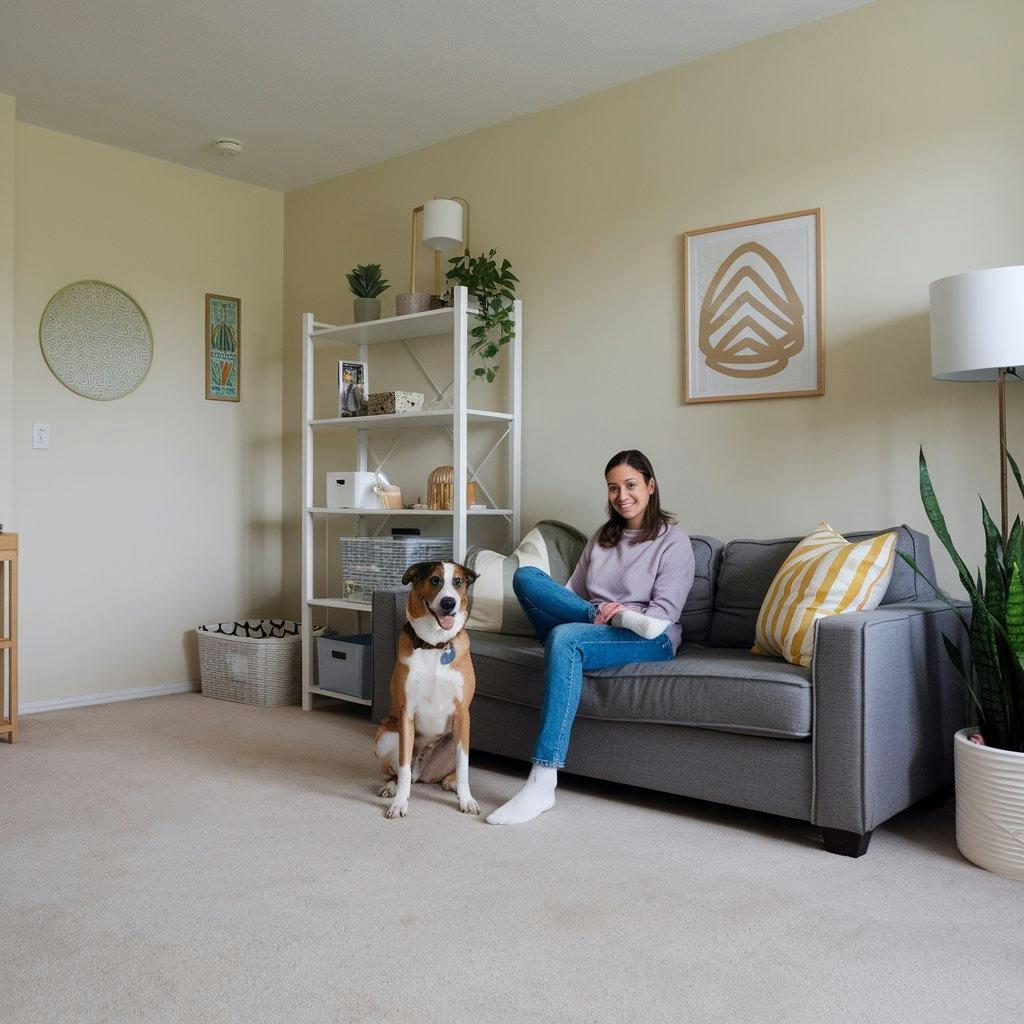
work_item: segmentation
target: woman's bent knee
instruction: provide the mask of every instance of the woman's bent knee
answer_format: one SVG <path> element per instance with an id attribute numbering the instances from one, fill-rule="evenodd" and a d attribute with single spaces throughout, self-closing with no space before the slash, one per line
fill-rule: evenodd
<path id="1" fill-rule="evenodd" d="M 547 577 L 543 570 L 533 566 L 524 566 L 515 570 L 512 583 L 513 589 L 517 596 L 520 596 L 523 586 L 532 580 Z"/>

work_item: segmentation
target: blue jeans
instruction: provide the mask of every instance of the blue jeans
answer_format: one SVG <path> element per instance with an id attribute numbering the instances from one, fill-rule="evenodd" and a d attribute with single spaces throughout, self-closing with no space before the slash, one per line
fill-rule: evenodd
<path id="1" fill-rule="evenodd" d="M 539 640 L 545 643 L 545 684 L 540 731 L 533 753 L 534 764 L 562 769 L 567 754 L 571 728 L 580 700 L 584 670 L 593 670 L 640 662 L 672 660 L 674 654 L 671 640 L 664 634 L 652 640 L 644 639 L 625 629 L 608 625 L 594 625 L 597 607 L 556 582 L 536 567 L 521 567 L 514 574 L 513 589 Z"/>

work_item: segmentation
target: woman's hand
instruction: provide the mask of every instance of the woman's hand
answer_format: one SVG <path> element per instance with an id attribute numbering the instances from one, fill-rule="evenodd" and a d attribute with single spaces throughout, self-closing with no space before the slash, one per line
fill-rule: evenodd
<path id="1" fill-rule="evenodd" d="M 605 625 L 617 614 L 626 610 L 623 604 L 615 602 L 607 602 L 598 605 L 597 612 L 594 622 L 597 625 Z"/>

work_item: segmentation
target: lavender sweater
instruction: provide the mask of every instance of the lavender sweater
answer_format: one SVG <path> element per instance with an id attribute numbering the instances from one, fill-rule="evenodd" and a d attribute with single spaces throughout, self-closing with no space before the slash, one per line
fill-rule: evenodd
<path id="1" fill-rule="evenodd" d="M 668 525 L 654 540 L 634 545 L 630 543 L 640 531 L 624 530 L 620 542 L 613 548 L 603 548 L 598 543 L 596 534 L 590 539 L 567 585 L 575 594 L 595 603 L 618 602 L 627 607 L 673 623 L 666 632 L 676 650 L 681 639 L 680 615 L 694 580 L 695 562 L 689 537 L 678 526 Z"/>

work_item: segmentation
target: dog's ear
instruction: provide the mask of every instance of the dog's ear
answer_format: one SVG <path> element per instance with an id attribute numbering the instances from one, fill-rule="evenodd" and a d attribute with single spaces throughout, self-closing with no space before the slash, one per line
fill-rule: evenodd
<path id="1" fill-rule="evenodd" d="M 462 564 L 456 564 L 456 568 L 459 573 L 463 575 L 467 582 L 467 586 L 472 586 L 479 577 L 478 573 Z"/>
<path id="2" fill-rule="evenodd" d="M 402 578 L 403 585 L 407 585 L 414 582 L 419 582 L 427 578 L 438 563 L 434 562 L 420 562 L 409 566 L 406 570 Z"/>

